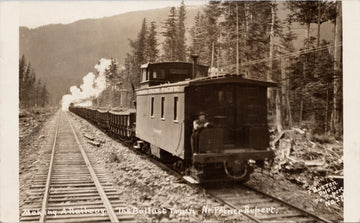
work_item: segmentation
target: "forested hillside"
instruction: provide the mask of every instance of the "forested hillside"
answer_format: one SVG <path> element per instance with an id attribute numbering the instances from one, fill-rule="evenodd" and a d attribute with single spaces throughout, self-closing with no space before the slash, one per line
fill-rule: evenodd
<path id="1" fill-rule="evenodd" d="M 50 95 L 49 102 L 53 104 L 58 104 L 62 96 L 68 92 L 71 85 L 79 85 L 83 76 L 92 71 L 94 66 L 100 58 L 116 58 L 122 65 L 130 48 L 128 39 L 135 38 L 143 20 L 145 17 L 149 21 L 154 21 L 160 29 L 163 21 L 166 18 L 169 8 L 162 8 L 153 10 L 139 11 L 122 14 L 115 16 L 98 19 L 90 19 L 82 20 L 69 24 L 53 24 L 31 29 L 24 27 L 20 27 L 20 55 L 23 55 L 31 61 L 32 67 L 36 70 L 38 78 L 47 83 Z M 196 14 L 200 8 L 198 7 L 187 7 L 186 27 L 190 27 Z"/>
<path id="2" fill-rule="evenodd" d="M 122 14 L 115 16 L 98 19 L 90 19 L 82 20 L 69 24 L 53 24 L 31 29 L 24 27 L 20 27 L 20 55 L 23 55 L 31 61 L 32 66 L 36 71 L 39 78 L 48 85 L 49 95 L 49 103 L 54 104 L 58 104 L 62 96 L 69 91 L 69 86 L 81 84 L 81 78 L 89 72 L 93 71 L 93 67 L 100 58 L 116 58 L 120 64 L 124 64 L 126 55 L 131 49 L 128 39 L 135 39 L 145 17 L 149 23 L 153 21 L 157 32 L 156 38 L 159 44 L 158 50 L 162 50 L 162 43 L 165 38 L 161 34 L 163 28 L 163 24 L 168 15 L 170 8 L 159 9 L 133 12 Z M 185 40 L 188 47 L 191 43 L 191 31 L 194 24 L 197 13 L 203 9 L 199 6 L 186 6 L 185 29 Z M 298 38 L 294 40 L 295 49 L 301 47 L 304 37 L 304 30 L 297 22 L 290 24 L 294 33 L 298 34 Z M 333 25 L 328 22 L 321 25 L 321 30 L 322 38 L 329 41 L 334 40 L 331 34 Z M 284 20 L 289 11 L 281 1 L 278 7 L 278 17 L 282 20 Z M 316 24 L 311 24 L 311 29 L 310 31 L 313 35 L 316 31 Z"/>

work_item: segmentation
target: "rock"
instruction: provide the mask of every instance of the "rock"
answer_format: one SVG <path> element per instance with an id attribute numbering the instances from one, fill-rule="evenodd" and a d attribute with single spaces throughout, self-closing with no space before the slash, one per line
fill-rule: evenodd
<path id="1" fill-rule="evenodd" d="M 100 147 L 101 143 L 100 145 L 100 142 L 94 141 L 88 141 L 88 143 L 94 146 Z"/>
<path id="2" fill-rule="evenodd" d="M 120 162 L 119 158 L 118 157 L 115 153 L 111 152 L 113 153 L 110 153 L 109 158 L 109 162 Z"/>
<path id="3" fill-rule="evenodd" d="M 83 136 L 90 140 L 94 140 L 95 138 L 94 137 L 89 135 L 89 134 L 86 133 L 82 135 L 85 135 Z"/>
<path id="4" fill-rule="evenodd" d="M 35 164 L 39 162 L 39 160 L 37 160 L 32 163 L 33 164 Z"/>
<path id="5" fill-rule="evenodd" d="M 44 135 L 40 135 L 39 138 L 40 139 L 42 139 L 46 137 Z"/>

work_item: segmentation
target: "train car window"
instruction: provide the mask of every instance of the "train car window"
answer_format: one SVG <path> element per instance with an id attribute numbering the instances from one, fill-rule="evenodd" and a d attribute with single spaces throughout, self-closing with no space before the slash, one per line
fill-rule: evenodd
<path id="1" fill-rule="evenodd" d="M 148 80 L 148 78 L 147 69 L 142 69 L 142 81 L 144 81 Z"/>
<path id="2" fill-rule="evenodd" d="M 187 69 L 170 69 L 169 72 L 171 74 L 177 74 L 188 75 L 189 74 L 189 70 Z"/>
<path id="3" fill-rule="evenodd" d="M 163 69 L 159 69 L 161 70 L 154 70 L 153 73 L 153 79 L 165 79 L 165 70 Z"/>
<path id="4" fill-rule="evenodd" d="M 219 91 L 218 92 L 218 103 L 221 104 L 219 105 L 224 104 L 225 98 L 224 92 L 225 91 L 221 90 Z"/>
<path id="5" fill-rule="evenodd" d="M 177 114 L 178 102 L 178 97 L 174 97 L 174 119 L 175 121 L 178 120 Z"/>
<path id="6" fill-rule="evenodd" d="M 154 117 L 154 97 L 151 97 L 151 102 L 150 115 L 152 117 Z"/>
<path id="7" fill-rule="evenodd" d="M 232 104 L 234 103 L 233 96 L 233 89 L 229 90 L 227 90 L 226 93 L 226 99 L 227 103 Z"/>
<path id="8" fill-rule="evenodd" d="M 218 93 L 218 104 L 220 105 L 229 104 L 233 104 L 233 92 L 232 88 L 230 88 L 225 90 L 219 90 Z"/>
<path id="9" fill-rule="evenodd" d="M 165 101 L 165 97 L 161 97 L 161 119 L 164 119 L 164 109 Z"/>

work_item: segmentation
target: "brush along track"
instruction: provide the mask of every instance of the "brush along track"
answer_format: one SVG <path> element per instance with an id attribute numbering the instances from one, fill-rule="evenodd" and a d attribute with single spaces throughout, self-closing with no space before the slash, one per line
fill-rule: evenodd
<path id="1" fill-rule="evenodd" d="M 93 168 L 86 153 L 81 144 L 77 136 L 76 132 L 67 116 L 64 112 L 59 112 L 51 154 L 47 154 L 48 160 L 44 163 L 49 163 L 48 168 L 44 168 L 38 172 L 30 188 L 30 196 L 25 203 L 20 213 L 20 221 L 61 222 L 99 222 L 107 221 L 118 222 L 124 220 L 133 220 L 134 216 L 122 214 L 119 210 L 126 208 L 130 208 L 123 203 L 102 169 Z"/>

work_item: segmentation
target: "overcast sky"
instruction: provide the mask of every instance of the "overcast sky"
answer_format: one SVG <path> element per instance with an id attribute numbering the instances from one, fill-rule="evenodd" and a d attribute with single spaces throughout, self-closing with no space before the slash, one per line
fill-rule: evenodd
<path id="1" fill-rule="evenodd" d="M 106 17 L 132 11 L 146 10 L 149 9 L 162 8 L 170 6 L 174 6 L 178 7 L 182 1 L 144 1 L 128 0 L 126 1 L 65 1 L 61 2 L 57 1 L 27 1 L 19 3 L 20 26 L 26 26 L 30 28 L 33 28 L 49 24 L 58 23 L 70 23 L 81 19 Z M 206 0 L 185 1 L 185 5 L 197 5 L 204 4 Z"/>

